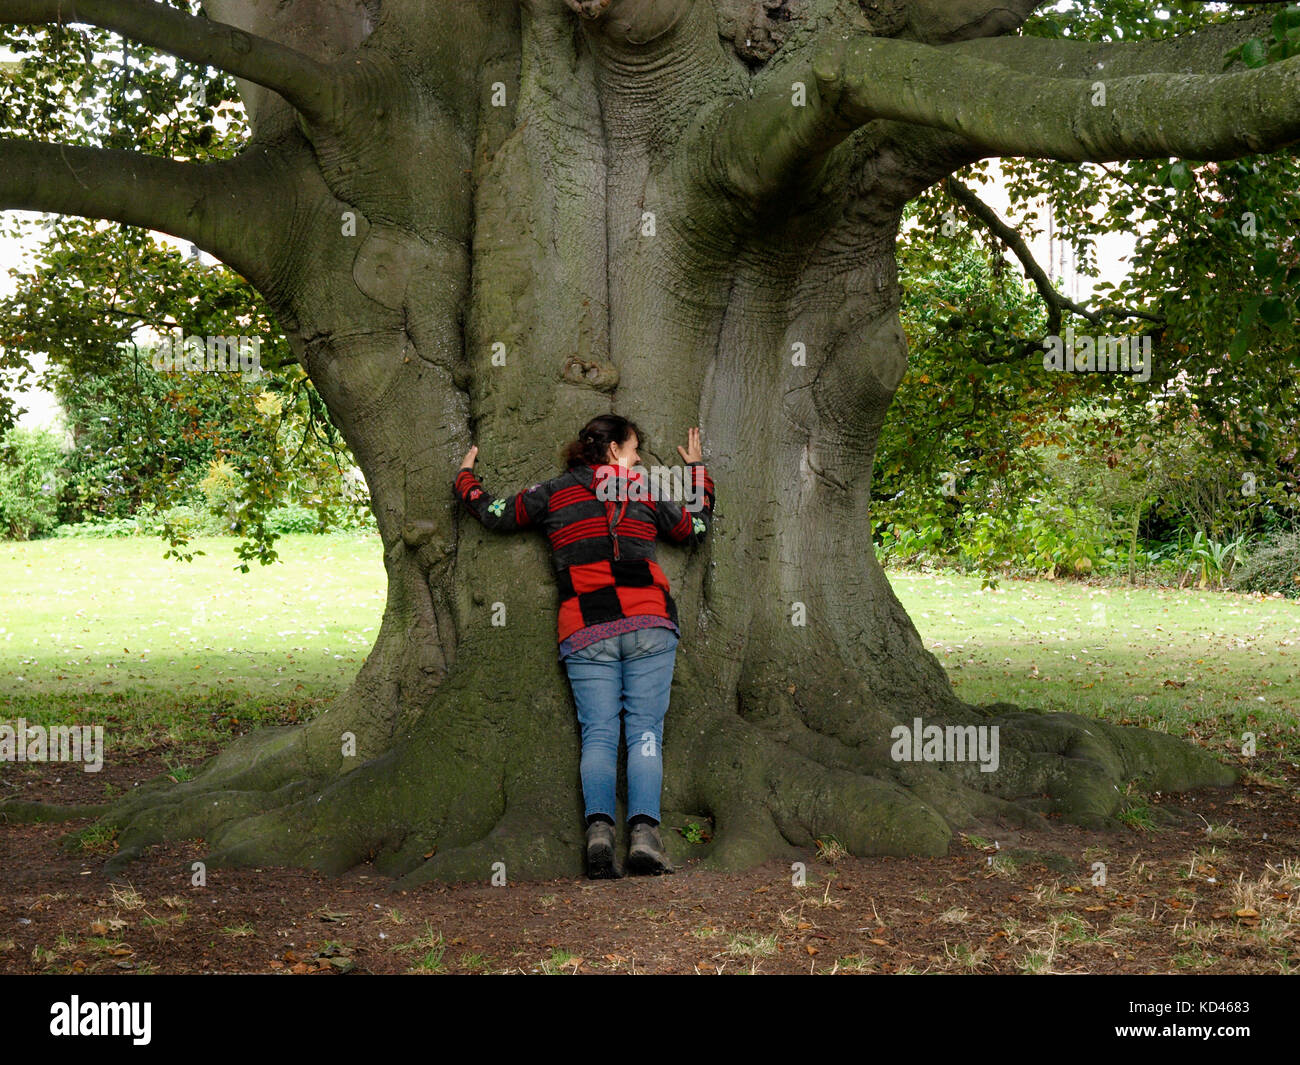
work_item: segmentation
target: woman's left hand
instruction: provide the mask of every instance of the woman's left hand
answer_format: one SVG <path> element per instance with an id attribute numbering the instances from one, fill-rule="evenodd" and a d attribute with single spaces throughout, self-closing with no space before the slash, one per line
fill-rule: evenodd
<path id="1" fill-rule="evenodd" d="M 679 445 L 677 448 L 685 463 L 702 462 L 703 458 L 700 431 L 698 427 L 692 427 L 688 432 L 688 442 L 685 449 Z"/>
<path id="2" fill-rule="evenodd" d="M 474 446 L 469 449 L 464 458 L 461 464 L 461 469 L 468 467 L 472 469 L 476 460 L 478 447 Z"/>

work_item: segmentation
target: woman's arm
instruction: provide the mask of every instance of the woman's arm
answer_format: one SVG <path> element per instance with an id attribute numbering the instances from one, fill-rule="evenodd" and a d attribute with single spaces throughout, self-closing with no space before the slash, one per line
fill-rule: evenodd
<path id="1" fill-rule="evenodd" d="M 656 524 L 662 536 L 672 541 L 697 545 L 704 540 L 710 530 L 715 499 L 714 484 L 702 460 L 702 447 L 699 428 L 692 428 L 688 433 L 688 443 L 685 449 L 678 445 L 677 450 L 687 464 L 687 501 L 684 506 L 670 499 L 655 501 Z"/>
<path id="2" fill-rule="evenodd" d="M 478 448 L 473 446 L 467 454 L 453 482 L 453 492 L 486 528 L 496 531 L 509 532 L 539 525 L 548 508 L 547 492 L 542 484 L 536 484 L 514 496 L 494 498 L 484 487 L 473 472 Z"/>

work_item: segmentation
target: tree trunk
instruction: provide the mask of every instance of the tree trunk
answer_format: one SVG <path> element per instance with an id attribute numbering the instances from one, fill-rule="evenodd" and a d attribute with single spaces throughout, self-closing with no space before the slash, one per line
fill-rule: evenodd
<path id="1" fill-rule="evenodd" d="M 250 87 L 259 133 L 248 152 L 296 192 L 282 219 L 291 253 L 246 270 L 270 301 L 367 477 L 382 540 L 390 593 L 377 642 L 353 686 L 311 724 L 243 737 L 185 784 L 152 783 L 101 812 L 120 832 L 116 869 L 162 839 L 202 836 L 215 863 L 303 865 L 335 873 L 369 860 L 404 886 L 432 879 L 488 879 L 499 861 L 512 879 L 575 874 L 583 868 L 579 733 L 565 672 L 556 659 L 554 578 L 542 538 L 488 534 L 455 501 L 450 488 L 461 454 L 478 443 L 484 484 L 500 496 L 559 473 L 559 448 L 594 414 L 614 410 L 639 422 L 646 464 L 674 465 L 674 445 L 698 423 L 719 499 L 711 539 L 695 554 L 662 543 L 658 554 L 678 602 L 682 637 L 664 736 L 664 824 L 711 818 L 712 842 L 698 846 L 665 832 L 671 857 L 736 869 L 834 837 L 853 854 L 943 854 L 955 829 L 996 818 L 1029 825 L 1056 814 L 1086 825 L 1112 825 L 1128 781 L 1167 791 L 1234 779 L 1208 755 L 1169 737 L 1062 714 L 963 705 L 896 598 L 871 549 L 870 485 L 876 438 L 907 363 L 893 250 L 905 202 L 979 153 L 938 129 L 874 121 L 808 154 L 805 135 L 762 128 L 733 144 L 727 132 L 751 99 L 749 76 L 763 43 L 810 33 L 811 18 L 785 25 L 772 5 L 676 0 L 572 4 L 534 0 L 503 19 L 492 4 L 464 2 L 432 19 L 420 4 L 392 3 L 368 37 L 344 18 L 337 32 L 289 33 L 260 4 L 211 3 L 212 14 L 330 59 L 364 42 L 366 59 L 335 122 L 300 125 L 281 98 Z M 1007 30 L 1006 11 L 1034 5 L 810 3 L 814 14 L 877 8 L 877 31 L 941 41 Z M 894 728 L 922 724 L 999 727 L 1000 762 L 992 773 L 969 761 L 894 761 Z M 811 72 L 779 53 L 768 79 L 776 95 Z M 453 64 L 463 48 L 464 82 L 428 89 L 424 74 Z M 11 817 L 53 812 L 7 805 Z"/>

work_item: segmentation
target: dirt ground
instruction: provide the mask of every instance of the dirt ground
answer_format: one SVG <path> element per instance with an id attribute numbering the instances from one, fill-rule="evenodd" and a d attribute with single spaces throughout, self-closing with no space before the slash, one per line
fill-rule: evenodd
<path id="1" fill-rule="evenodd" d="M 1300 967 L 1300 769 L 1281 760 L 1255 770 L 1235 788 L 1151 798 L 1152 814 L 1176 813 L 1173 826 L 1099 834 L 1068 825 L 1031 835 L 989 826 L 956 839 L 943 858 L 850 858 L 829 849 L 808 856 L 806 883 L 798 885 L 788 863 L 772 862 L 743 874 L 718 874 L 688 863 L 674 876 L 598 882 L 570 879 L 491 886 L 488 882 L 390 892 L 387 879 L 364 867 L 332 880 L 308 871 L 281 869 L 209 870 L 205 887 L 193 887 L 184 868 L 204 854 L 202 840 L 157 849 L 112 881 L 101 866 L 112 840 L 70 852 L 59 839 L 89 821 L 47 825 L 0 825 L 0 973 L 268 973 L 326 975 L 366 973 L 1040 973 L 1287 973 Z M 94 776 L 57 765 L 0 768 L 0 795 L 68 802 L 102 796 L 105 779 L 124 790 L 163 771 L 162 748 Z"/>

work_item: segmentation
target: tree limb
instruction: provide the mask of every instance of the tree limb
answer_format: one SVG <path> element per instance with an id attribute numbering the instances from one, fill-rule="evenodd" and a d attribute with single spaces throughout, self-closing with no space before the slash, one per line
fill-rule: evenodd
<path id="1" fill-rule="evenodd" d="M 1218 75 L 1223 71 L 1225 54 L 1251 37 L 1269 37 L 1274 16 L 1267 14 L 1211 25 L 1169 38 L 1115 42 L 1098 42 L 1069 38 L 1048 38 L 1025 36 L 1008 36 L 965 41 L 948 46 L 947 50 L 1004 64 L 1022 73 L 1055 78 L 1096 78 L 1103 75 L 1109 80 L 1118 77 L 1153 73 Z"/>
<path id="2" fill-rule="evenodd" d="M 166 232 L 201 246 L 250 278 L 265 272 L 269 264 L 258 259 L 274 247 L 274 227 L 249 216 L 263 200 L 243 158 L 207 164 L 183 163 L 127 151 L 0 138 L 0 209 L 39 211 L 110 220 Z"/>
<path id="3" fill-rule="evenodd" d="M 907 6 L 907 36 L 911 39 L 932 44 L 991 37 L 1012 33 L 1022 25 L 1035 9 L 1045 6 L 1050 0 L 911 0 Z"/>
<path id="4" fill-rule="evenodd" d="M 816 57 L 813 66 L 817 79 L 819 103 L 828 112 L 815 120 L 832 136 L 842 138 L 845 130 L 882 118 L 922 124 L 962 135 L 986 156 L 1024 156 L 1078 162 L 1178 156 L 1199 160 L 1217 160 L 1276 149 L 1300 139 L 1300 56 L 1259 68 L 1214 75 L 1141 74 L 1108 80 L 1039 77 L 1022 74 L 1004 65 L 966 55 L 953 48 L 933 48 L 904 41 L 871 37 L 839 40 Z"/>
<path id="5" fill-rule="evenodd" d="M 1017 230 L 1006 223 L 966 185 L 950 177 L 944 182 L 951 197 L 1010 250 L 1021 263 L 1027 277 L 1032 281 L 1048 308 L 1048 333 L 1059 334 L 1063 311 L 1069 311 L 1097 325 L 1106 317 L 1116 318 L 1135 317 L 1157 322 L 1164 321 L 1160 316 L 1144 310 L 1124 308 L 1105 308 L 1094 311 L 1070 299 L 1054 287 L 1050 278 L 1034 258 L 1027 244 Z"/>
<path id="6" fill-rule="evenodd" d="M 1269 32 L 1271 15 L 1220 24 L 1161 41 L 1106 43 L 1027 37 L 982 38 L 938 47 L 880 37 L 824 37 L 805 57 L 767 80 L 766 90 L 729 106 L 713 133 L 711 173 L 734 196 L 753 205 L 813 179 L 829 153 L 859 127 L 881 118 L 940 130 L 970 146 L 962 164 L 993 156 L 1026 156 L 1080 162 L 1182 156 L 1199 160 L 1222 159 L 1278 148 L 1300 137 L 1300 58 L 1253 69 L 1222 73 L 1225 53 L 1248 38 Z M 1105 106 L 1092 104 L 1098 81 L 1105 85 Z M 794 90 L 802 84 L 807 100 L 799 107 Z"/>
<path id="7" fill-rule="evenodd" d="M 83 23 L 106 29 L 194 63 L 215 67 L 280 94 L 310 121 L 323 123 L 330 118 L 334 76 L 330 67 L 301 52 L 268 39 L 249 34 L 233 26 L 190 15 L 150 0 L 0 0 L 0 23 L 23 25 Z"/>

